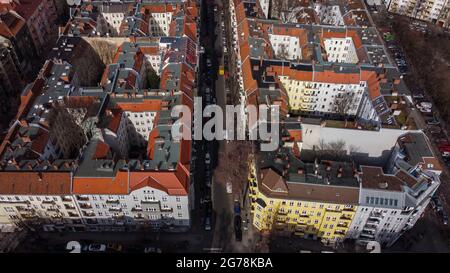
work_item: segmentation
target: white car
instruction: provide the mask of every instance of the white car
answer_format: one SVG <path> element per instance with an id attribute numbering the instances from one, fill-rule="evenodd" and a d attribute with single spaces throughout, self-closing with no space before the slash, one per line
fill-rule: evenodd
<path id="1" fill-rule="evenodd" d="M 88 247 L 88 251 L 91 252 L 105 252 L 106 250 L 106 245 L 102 244 L 90 244 Z"/>
<path id="2" fill-rule="evenodd" d="M 423 108 L 432 108 L 432 103 L 430 102 L 422 102 L 418 104 L 418 107 Z"/>
<path id="3" fill-rule="evenodd" d="M 226 189 L 228 194 L 231 194 L 232 192 L 232 184 L 229 180 L 226 184 Z"/>

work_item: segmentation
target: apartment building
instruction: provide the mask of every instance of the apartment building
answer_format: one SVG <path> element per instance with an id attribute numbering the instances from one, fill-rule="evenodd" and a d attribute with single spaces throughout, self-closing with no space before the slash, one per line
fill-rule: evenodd
<path id="1" fill-rule="evenodd" d="M 21 104 L 13 124 L 0 147 L 0 224 L 12 224 L 18 227 L 51 231 L 83 231 L 151 230 L 186 231 L 191 225 L 190 213 L 193 207 L 193 184 L 190 179 L 191 142 L 187 140 L 175 140 L 170 132 L 175 119 L 170 116 L 172 108 L 182 104 L 192 108 L 192 97 L 195 84 L 196 55 L 192 51 L 192 46 L 196 49 L 196 39 L 192 40 L 184 31 L 179 31 L 163 49 L 156 48 L 161 59 L 160 64 L 148 63 L 148 59 L 154 55 L 155 40 L 149 36 L 131 39 L 120 46 L 112 63 L 105 69 L 100 85 L 93 87 L 79 87 L 76 70 L 68 61 L 73 60 L 65 47 L 57 47 L 54 51 L 63 50 L 64 54 L 52 53 L 52 60 L 47 61 L 34 82 L 26 87 L 21 96 Z M 156 66 L 161 76 L 161 84 L 159 89 L 146 89 L 145 74 Z M 66 32 L 71 36 L 92 35 L 89 33 L 72 31 Z M 191 6 L 189 10 L 196 15 Z"/>
<path id="2" fill-rule="evenodd" d="M 19 15 L 16 11 L 0 7 L 0 35 L 9 40 L 12 45 L 13 46 L 20 64 L 21 69 L 24 77 L 31 81 L 34 79 L 28 79 L 27 75 L 31 70 L 33 66 L 32 61 L 36 56 L 36 52 L 31 36 L 27 27 L 25 19 Z"/>
<path id="3" fill-rule="evenodd" d="M 272 164 L 264 158 L 260 166 L 261 170 L 257 173 L 253 168 L 250 174 L 250 188 L 252 201 L 253 225 L 259 230 L 275 231 L 282 234 L 289 235 L 293 234 L 308 239 L 318 239 L 327 244 L 343 241 L 357 209 L 358 202 L 358 184 L 353 175 L 352 164 L 329 162 L 322 164 L 304 164 L 299 160 L 294 158 L 288 154 L 278 154 L 279 159 L 274 159 L 280 162 L 281 157 L 287 157 L 286 165 L 275 163 L 277 167 L 273 165 L 269 167 L 265 164 Z M 279 171 L 284 172 L 289 179 L 283 178 Z M 326 172 L 336 175 L 327 179 Z M 312 177 L 313 173 L 317 173 L 316 177 Z"/>
<path id="4" fill-rule="evenodd" d="M 376 240 L 385 246 L 390 246 L 406 231 L 411 229 L 423 214 L 432 196 L 436 191 L 439 185 L 439 178 L 442 168 L 432 153 L 427 137 L 421 133 L 410 133 L 399 137 L 387 164 L 388 173 L 380 167 L 362 166 L 361 187 L 358 210 L 350 228 L 348 237 L 372 240 Z"/>
<path id="5" fill-rule="evenodd" d="M 438 0 L 434 1 L 422 0 L 389 0 L 384 2 L 389 12 L 400 14 L 422 20 L 432 22 L 444 27 L 448 28 L 449 17 L 449 13 L 448 11 L 450 3 L 446 0 Z"/>
<path id="6" fill-rule="evenodd" d="M 432 196 L 440 184 L 439 175 L 442 169 L 431 151 L 427 138 L 422 132 L 409 132 L 400 136 L 389 157 L 371 164 L 360 161 L 354 157 L 338 161 L 308 156 L 312 152 L 303 145 L 299 155 L 283 146 L 275 152 L 263 153 L 249 167 L 249 186 L 253 217 L 253 225 L 259 230 L 264 230 L 286 235 L 295 235 L 309 239 L 320 240 L 326 244 L 335 244 L 347 239 L 376 240 L 384 246 L 390 246 L 406 231 L 412 228 L 422 215 Z M 360 131 L 350 130 L 356 139 Z M 347 145 L 352 145 L 351 139 L 346 139 Z"/>
<path id="7" fill-rule="evenodd" d="M 22 79 L 20 63 L 14 48 L 11 42 L 7 39 L 0 35 L 0 106 L 0 114 L 3 118 L 1 124 L 1 128 L 7 128 L 7 123 L 9 119 L 14 112 L 16 107 L 18 95 L 23 81 Z"/>
<path id="8" fill-rule="evenodd" d="M 234 47 L 232 53 L 236 58 L 236 80 L 239 86 L 239 92 L 242 104 L 262 102 L 267 102 L 264 94 L 270 94 L 270 103 L 276 104 L 280 98 L 284 103 L 293 113 L 311 116 L 333 117 L 344 116 L 356 117 L 361 123 L 368 123 L 378 126 L 382 124 L 396 125 L 392 112 L 387 106 L 384 96 L 389 95 L 399 96 L 408 93 L 400 74 L 388 59 L 380 38 L 373 27 L 358 27 L 346 28 L 286 23 L 276 20 L 265 20 L 259 11 L 259 5 L 253 1 L 231 1 L 231 23 Z M 353 1 L 341 9 L 349 12 L 357 10 L 361 3 Z M 274 88 L 274 92 L 269 91 Z M 286 100 L 282 99 L 286 95 Z"/>
<path id="9" fill-rule="evenodd" d="M 38 54 L 39 55 L 43 53 L 43 47 L 54 29 L 54 24 L 57 18 L 56 8 L 53 0 L 39 0 L 35 1 L 29 0 L 2 0 L 1 5 L 3 10 L 12 10 L 18 14 L 25 22 L 29 32 L 33 44 Z"/>

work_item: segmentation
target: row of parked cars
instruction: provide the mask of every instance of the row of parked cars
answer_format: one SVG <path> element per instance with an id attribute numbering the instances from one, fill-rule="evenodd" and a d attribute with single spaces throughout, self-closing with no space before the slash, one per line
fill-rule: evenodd
<path id="1" fill-rule="evenodd" d="M 407 74 L 408 70 L 408 66 L 407 64 L 405 55 L 403 51 L 395 42 L 396 41 L 388 41 L 388 47 L 391 52 L 395 62 L 396 63 L 399 70 L 403 75 Z"/>
<path id="2" fill-rule="evenodd" d="M 443 207 L 442 200 L 437 196 L 433 196 L 430 202 L 432 207 L 437 213 L 441 219 L 444 225 L 448 225 L 448 215 L 444 209 Z"/>
<path id="3" fill-rule="evenodd" d="M 120 252 L 123 250 L 123 246 L 121 244 L 115 243 L 104 244 L 100 243 L 95 243 L 83 242 L 71 241 L 67 243 L 66 249 L 73 253 L 95 253 L 116 252 Z M 160 248 L 152 246 L 147 246 L 143 247 L 143 253 L 162 253 L 162 250 Z"/>

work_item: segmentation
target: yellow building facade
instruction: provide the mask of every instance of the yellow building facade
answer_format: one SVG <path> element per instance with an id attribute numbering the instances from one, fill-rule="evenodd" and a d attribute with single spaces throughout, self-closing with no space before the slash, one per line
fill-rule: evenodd
<path id="1" fill-rule="evenodd" d="M 357 209 L 357 205 L 347 204 L 339 204 L 322 201 L 298 200 L 292 200 L 270 197 L 259 191 L 255 166 L 250 164 L 249 181 L 249 195 L 251 202 L 252 218 L 252 224 L 260 231 L 275 231 L 286 234 L 292 234 L 306 238 L 319 239 L 324 243 L 342 242 L 347 233 Z"/>

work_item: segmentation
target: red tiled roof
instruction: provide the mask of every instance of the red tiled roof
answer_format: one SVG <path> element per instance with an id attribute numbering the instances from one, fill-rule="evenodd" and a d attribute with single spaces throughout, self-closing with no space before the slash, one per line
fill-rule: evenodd
<path id="1" fill-rule="evenodd" d="M 70 194 L 71 190 L 71 176 L 69 172 L 29 172 L 25 171 L 15 172 L 0 172 L 0 192 L 3 194 L 21 194 L 44 195 L 53 195 Z"/>

